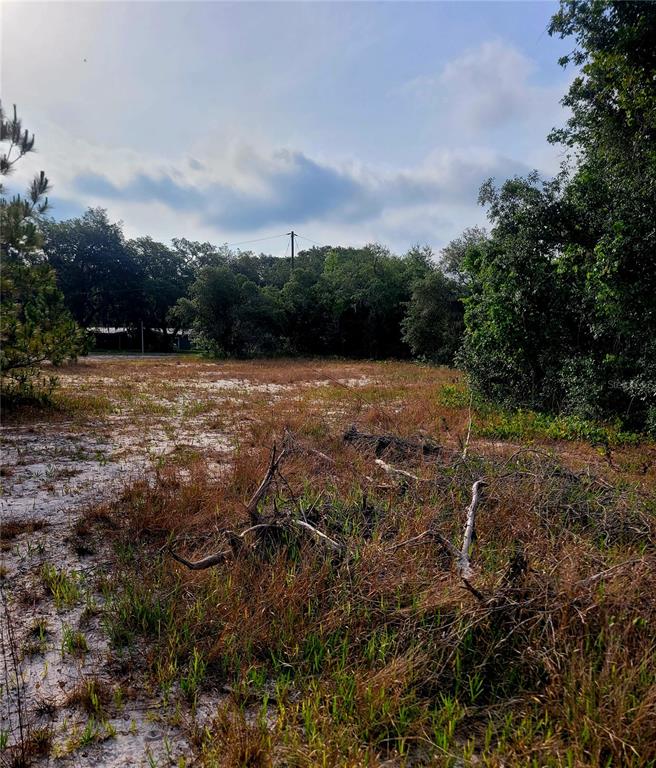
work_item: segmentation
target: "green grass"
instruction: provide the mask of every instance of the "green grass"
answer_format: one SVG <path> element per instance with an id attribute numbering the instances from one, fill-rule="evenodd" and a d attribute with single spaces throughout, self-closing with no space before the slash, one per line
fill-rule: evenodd
<path id="1" fill-rule="evenodd" d="M 86 654 L 89 650 L 88 642 L 84 634 L 80 630 L 75 630 L 68 625 L 64 625 L 62 637 L 62 655 L 67 654 L 77 656 Z"/>
<path id="2" fill-rule="evenodd" d="M 44 564 L 41 569 L 41 580 L 46 590 L 54 599 L 55 605 L 58 610 L 69 608 L 76 604 L 82 598 L 82 592 L 80 586 L 80 580 L 77 573 L 70 573 L 64 570 L 60 570 L 50 564 Z"/>
<path id="3" fill-rule="evenodd" d="M 600 422 L 573 415 L 551 414 L 522 409 L 502 409 L 470 391 L 466 385 L 456 384 L 446 384 L 437 392 L 437 402 L 443 406 L 456 409 L 469 408 L 471 402 L 473 418 L 473 433 L 478 436 L 502 440 L 523 441 L 558 440 L 588 442 L 593 445 L 614 447 L 623 446 L 636 446 L 647 439 L 644 435 L 623 429 L 619 419 L 612 423 Z"/>

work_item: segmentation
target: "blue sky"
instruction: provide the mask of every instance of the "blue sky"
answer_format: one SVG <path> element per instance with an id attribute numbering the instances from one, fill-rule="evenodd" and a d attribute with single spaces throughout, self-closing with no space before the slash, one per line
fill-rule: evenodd
<path id="1" fill-rule="evenodd" d="M 148 234 L 165 241 L 177 236 L 216 242 L 240 242 L 295 230 L 317 242 L 358 245 L 379 240 L 401 253 L 417 241 L 439 248 L 470 225 L 484 223 L 484 212 L 476 204 L 478 186 L 491 175 L 498 180 L 536 168 L 547 175 L 558 169 L 563 149 L 546 144 L 546 134 L 567 117 L 559 103 L 573 75 L 556 64 L 572 44 L 548 37 L 546 30 L 556 2 L 316 3 L 96 2 L 2 3 L 2 92 L 4 104 L 17 103 L 27 125 L 37 133 L 38 155 L 25 159 L 11 183 L 18 186 L 36 170 L 45 169 L 53 184 L 53 216 L 76 215 L 89 205 L 106 207 L 113 218 L 122 220 L 129 236 Z M 274 253 L 286 246 L 283 238 L 256 246 Z"/>

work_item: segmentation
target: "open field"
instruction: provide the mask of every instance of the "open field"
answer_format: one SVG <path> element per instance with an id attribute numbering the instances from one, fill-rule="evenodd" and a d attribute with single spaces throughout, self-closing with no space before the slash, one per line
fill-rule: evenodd
<path id="1" fill-rule="evenodd" d="M 613 426 L 501 411 L 471 397 L 458 372 L 413 364 L 328 361 L 211 362 L 189 357 L 91 358 L 58 370 L 61 386 L 50 409 L 12 414 L 2 426 L 3 649 L 6 657 L 2 739 L 13 745 L 23 727 L 24 757 L 44 765 L 50 755 L 61 765 L 353 766 L 376 765 L 656 766 L 656 526 L 656 447 Z M 459 554 L 474 482 L 481 481 L 469 574 Z M 173 558 L 192 561 L 217 554 L 213 567 L 194 571 Z M 260 497 L 247 504 L 266 477 Z"/>

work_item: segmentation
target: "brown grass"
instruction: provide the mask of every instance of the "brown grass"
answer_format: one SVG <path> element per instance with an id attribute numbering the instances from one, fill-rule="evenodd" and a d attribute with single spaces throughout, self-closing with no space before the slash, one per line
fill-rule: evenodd
<path id="1" fill-rule="evenodd" d="M 35 532 L 43 530 L 48 527 L 48 523 L 43 520 L 30 519 L 26 520 L 0 521 L 0 551 L 6 551 L 11 548 L 13 541 L 18 537 L 25 534 L 31 534 Z"/>
<path id="2" fill-rule="evenodd" d="M 453 371 L 409 364 L 306 361 L 211 362 L 185 359 L 85 361 L 61 372 L 97 395 L 111 397 L 115 410 L 134 414 L 128 393 L 139 384 L 174 403 L 183 391 L 209 406 L 195 409 L 198 429 L 228 431 L 235 451 L 218 474 L 202 452 L 180 451 L 160 466 L 154 479 L 131 484 L 117 500 L 88 515 L 79 535 L 100 523 L 116 525 L 117 563 L 110 578 L 106 620 L 115 648 L 143 648 L 144 670 L 150 682 L 194 702 L 201 689 L 229 691 L 207 729 L 194 735 L 199 762 L 208 765 L 363 766 L 393 760 L 395 765 L 584 766 L 656 766 L 656 593 L 654 445 L 620 445 L 609 455 L 592 444 L 549 440 L 527 443 L 472 437 L 466 461 L 460 457 L 470 421 L 467 407 L 445 407 L 439 389 L 461 381 Z M 171 560 L 169 546 L 191 560 L 229 547 L 230 531 L 240 532 L 252 524 L 244 507 L 264 474 L 274 440 L 281 448 L 286 430 L 293 435 L 295 449 L 287 455 L 258 512 L 281 523 L 277 529 L 247 536 L 243 550 L 209 571 L 190 571 Z M 416 482 L 386 474 L 369 450 L 345 443 L 341 437 L 351 423 L 368 432 L 387 432 L 408 438 L 430 437 L 445 447 L 440 458 L 388 455 L 385 460 L 423 479 Z M 473 480 L 488 480 L 478 517 L 471 591 L 461 580 L 447 551 L 433 538 L 401 544 L 432 528 L 459 547 Z M 284 385 L 281 391 L 193 389 L 198 382 L 224 379 Z M 305 518 L 345 547 L 338 556 L 288 522 Z M 163 417 L 144 411 L 133 418 L 145 425 Z"/>

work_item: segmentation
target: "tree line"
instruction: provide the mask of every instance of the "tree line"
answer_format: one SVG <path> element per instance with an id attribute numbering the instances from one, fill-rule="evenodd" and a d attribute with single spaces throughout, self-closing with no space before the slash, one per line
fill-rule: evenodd
<path id="1" fill-rule="evenodd" d="M 45 257 L 56 273 L 58 283 L 72 316 L 82 327 L 145 325 L 159 330 L 166 344 L 168 330 L 190 329 L 197 346 L 216 356 L 308 355 L 317 354 L 374 358 L 419 356 L 435 362 L 452 363 L 463 328 L 462 284 L 459 273 L 448 274 L 446 265 L 436 261 L 430 248 L 415 246 L 400 258 L 378 243 L 359 248 L 315 247 L 297 254 L 293 270 L 290 260 L 175 238 L 169 247 L 148 237 L 126 240 L 118 223 L 111 223 L 104 209 L 89 209 L 82 217 L 60 222 L 50 220 L 43 223 Z"/>
<path id="2" fill-rule="evenodd" d="M 656 3 L 613 0 L 562 0 L 550 23 L 549 34 L 573 40 L 574 49 L 559 62 L 578 69 L 562 103 L 571 110 L 569 120 L 547 138 L 567 149 L 560 172 L 554 178 L 516 177 L 497 187 L 491 179 L 483 183 L 478 200 L 487 210 L 491 230 L 469 229 L 435 258 L 428 247 L 415 247 L 399 257 L 377 243 L 361 248 L 317 247 L 299 253 L 294 270 L 286 260 L 179 239 L 166 246 L 147 237 L 128 240 L 102 209 L 89 209 L 82 217 L 58 223 L 45 217 L 46 177 L 37 178 L 25 199 L 2 200 L 3 310 L 11 320 L 3 328 L 3 366 L 19 370 L 29 356 L 10 352 L 28 346 L 33 359 L 65 359 L 80 341 L 76 326 L 145 324 L 166 336 L 168 329 L 190 328 L 199 346 L 214 355 L 330 354 L 374 358 L 412 356 L 463 367 L 476 391 L 496 401 L 516 406 L 565 411 L 589 418 L 615 418 L 656 433 L 656 45 Z M 14 160 L 2 160 L 1 173 L 32 147 L 18 120 L 3 118 L 3 138 L 18 150 Z"/>

